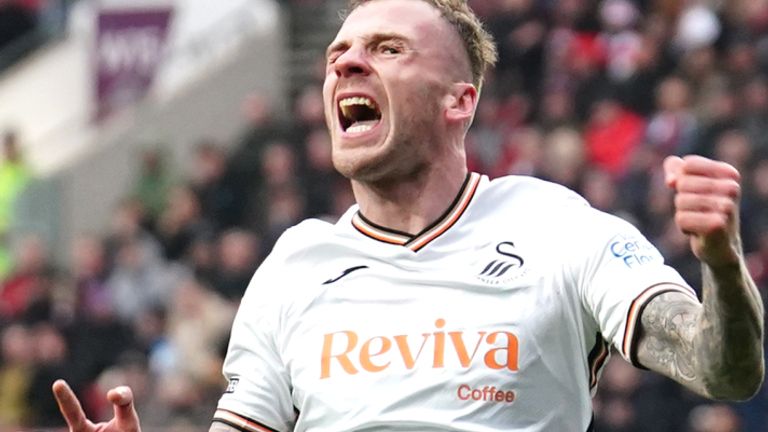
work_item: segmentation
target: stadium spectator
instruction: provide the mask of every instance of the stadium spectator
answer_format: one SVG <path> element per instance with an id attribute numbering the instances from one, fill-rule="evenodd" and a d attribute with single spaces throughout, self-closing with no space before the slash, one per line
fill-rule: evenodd
<path id="1" fill-rule="evenodd" d="M 306 201 L 305 213 L 312 217 L 328 217 L 334 215 L 333 206 L 334 188 L 340 185 L 346 185 L 347 181 L 332 167 L 330 137 L 325 129 L 318 128 L 309 132 L 304 142 L 303 152 L 305 159 L 302 189 L 305 191 Z"/>
<path id="2" fill-rule="evenodd" d="M 49 294 L 47 282 L 51 271 L 48 247 L 40 236 L 33 235 L 26 235 L 17 244 L 14 255 L 15 266 L 11 274 L 6 277 L 0 286 L 0 321 L 13 321 L 28 318 L 34 305 L 38 305 L 47 300 Z"/>
<path id="3" fill-rule="evenodd" d="M 227 156 L 221 146 L 211 141 L 205 140 L 198 144 L 195 150 L 191 169 L 190 181 L 192 189 L 197 196 L 200 207 L 200 217 L 212 225 L 209 229 L 220 230 L 240 226 L 243 222 L 243 212 L 242 205 L 239 201 L 245 191 L 245 185 L 241 184 L 239 178 L 233 174 L 227 160 Z"/>
<path id="4" fill-rule="evenodd" d="M 262 250 L 259 238 L 253 233 L 243 230 L 235 229 L 224 232 L 220 235 L 216 250 L 217 262 L 215 266 L 215 272 L 211 282 L 213 290 L 225 299 L 237 305 L 242 297 L 248 284 L 260 262 Z"/>
<path id="5" fill-rule="evenodd" d="M 660 155 L 685 154 L 692 150 L 695 137 L 698 131 L 696 118 L 690 107 L 690 89 L 685 80 L 673 76 L 665 79 L 658 85 L 655 91 L 656 109 L 650 116 L 645 134 L 644 145 L 652 147 L 654 151 Z"/>
<path id="6" fill-rule="evenodd" d="M 106 283 L 110 290 L 115 313 L 124 324 L 131 326 L 137 318 L 141 317 L 141 312 L 150 308 L 166 306 L 173 294 L 173 290 L 185 271 L 178 263 L 167 264 L 163 257 L 152 254 L 150 250 L 141 247 L 140 243 L 136 241 L 129 241 L 122 244 L 118 251 L 113 271 Z"/>
<path id="7" fill-rule="evenodd" d="M 157 236 L 162 247 L 164 259 L 172 261 L 180 261 L 188 258 L 191 247 L 197 240 L 211 235 L 213 228 L 213 221 L 205 218 L 199 196 L 195 192 L 192 184 L 188 185 L 179 185 L 172 188 L 169 194 L 168 200 L 169 204 L 161 214 L 157 224 Z"/>
<path id="8" fill-rule="evenodd" d="M 532 147 L 540 147 L 543 151 L 540 160 L 539 170 L 531 172 L 542 178 L 556 182 L 575 190 L 581 190 L 586 166 L 586 159 L 584 142 L 580 133 L 574 129 L 566 127 L 562 127 L 551 132 L 545 136 L 543 143 L 535 143 Z"/>
<path id="9" fill-rule="evenodd" d="M 30 407 L 28 403 L 29 392 L 33 378 L 34 344 L 30 329 L 25 325 L 17 323 L 4 328 L 0 332 L 0 357 L 2 361 L 0 365 L 0 404 L 0 428 L 15 429 L 26 426 L 26 422 L 30 419 L 29 415 Z"/>
<path id="10" fill-rule="evenodd" d="M 591 108 L 591 112 L 584 131 L 584 139 L 587 158 L 591 163 L 618 178 L 624 176 L 636 149 L 641 143 L 645 127 L 645 120 L 641 117 L 622 106 L 614 96 L 606 95 L 597 100 Z"/>
<path id="11" fill-rule="evenodd" d="M 150 220 L 151 225 L 153 226 L 162 211 L 166 206 L 169 191 L 174 182 L 169 172 L 161 150 L 154 148 L 150 148 L 142 151 L 140 159 L 140 164 L 138 177 L 134 186 L 134 195 L 141 203 L 147 212 L 147 216 Z"/>
<path id="12" fill-rule="evenodd" d="M 11 268 L 12 262 L 8 245 L 8 231 L 14 221 L 14 214 L 17 198 L 31 180 L 31 171 L 22 157 L 22 151 L 17 133 L 13 130 L 7 130 L 2 133 L 2 143 L 3 159 L 0 163 L 0 240 L 0 277 L 6 277 Z"/>
<path id="13" fill-rule="evenodd" d="M 40 322 L 31 329 L 31 337 L 35 346 L 35 357 L 34 366 L 28 392 L 29 419 L 34 419 L 35 427 L 57 427 L 60 423 L 60 415 L 57 404 L 50 391 L 50 383 L 61 376 L 72 377 L 68 365 L 68 344 L 62 331 L 50 323 Z"/>

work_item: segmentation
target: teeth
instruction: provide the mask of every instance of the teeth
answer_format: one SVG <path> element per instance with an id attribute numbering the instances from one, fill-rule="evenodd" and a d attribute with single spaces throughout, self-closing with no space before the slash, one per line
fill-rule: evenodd
<path id="1" fill-rule="evenodd" d="M 372 100 L 366 97 L 348 97 L 340 100 L 339 104 L 342 108 L 357 105 L 363 105 L 367 106 L 372 109 L 376 109 L 376 106 Z"/>
<path id="2" fill-rule="evenodd" d="M 365 132 L 372 129 L 373 127 L 372 125 L 366 124 L 358 124 L 360 125 L 355 125 L 348 128 L 346 132 L 351 133 L 360 133 Z"/>
<path id="3" fill-rule="evenodd" d="M 340 119 L 342 128 L 347 132 L 352 133 L 362 133 L 373 129 L 381 119 L 381 114 L 377 106 L 373 100 L 364 96 L 353 96 L 340 99 L 338 103 L 340 112 L 342 117 Z"/>
<path id="4" fill-rule="evenodd" d="M 366 97 L 361 97 L 351 97 L 345 98 L 339 101 L 339 105 L 344 115 L 348 117 L 350 116 L 350 112 L 349 108 L 353 106 L 358 106 L 362 105 L 367 107 L 373 110 L 377 110 L 375 103 L 370 99 Z"/>

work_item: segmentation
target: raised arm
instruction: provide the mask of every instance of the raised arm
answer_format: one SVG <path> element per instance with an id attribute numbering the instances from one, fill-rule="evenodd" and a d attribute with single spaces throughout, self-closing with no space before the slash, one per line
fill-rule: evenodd
<path id="1" fill-rule="evenodd" d="M 643 366 L 672 378 L 700 395 L 716 399 L 744 400 L 754 395 L 762 384 L 764 376 L 763 337 L 764 309 L 760 295 L 745 266 L 740 240 L 738 208 L 740 196 L 739 173 L 730 165 L 696 156 L 683 158 L 671 157 L 665 161 L 665 171 L 668 185 L 675 189 L 676 224 L 689 236 L 693 252 L 702 263 L 702 284 L 703 296 L 701 304 L 682 294 L 675 292 L 664 293 L 651 300 L 642 312 L 637 349 L 637 359 Z"/>

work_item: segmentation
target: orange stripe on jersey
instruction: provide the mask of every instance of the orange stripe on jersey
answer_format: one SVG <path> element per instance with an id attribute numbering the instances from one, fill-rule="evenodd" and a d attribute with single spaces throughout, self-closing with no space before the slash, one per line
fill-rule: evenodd
<path id="1" fill-rule="evenodd" d="M 435 222 L 416 235 L 396 231 L 381 227 L 365 219 L 359 211 L 352 216 L 352 225 L 361 233 L 376 240 L 391 244 L 405 246 L 416 252 L 441 235 L 456 223 L 469 205 L 477 189 L 481 179 L 481 175 L 476 173 L 469 173 L 466 178 L 459 192 L 447 211 Z"/>
<path id="2" fill-rule="evenodd" d="M 598 333 L 597 332 L 595 344 L 588 357 L 589 383 L 590 390 L 594 388 L 597 384 L 598 376 L 607 359 L 609 356 L 610 351 L 608 343 L 604 340 L 602 334 Z"/>
<path id="3" fill-rule="evenodd" d="M 691 297 L 698 302 L 698 299 L 694 291 L 689 287 L 672 283 L 661 283 L 649 287 L 634 299 L 631 304 L 627 315 L 623 340 L 622 345 L 622 354 L 628 359 L 637 367 L 642 367 L 637 361 L 635 357 L 634 347 L 637 336 L 637 329 L 643 310 L 650 300 L 660 294 L 673 291 L 682 293 Z"/>
<path id="4" fill-rule="evenodd" d="M 460 199 L 451 212 L 438 224 L 416 238 L 409 242 L 408 247 L 415 252 L 419 250 L 441 235 L 456 223 L 468 206 L 475 193 L 480 182 L 481 175 L 475 173 L 471 173 L 467 184 L 463 189 Z"/>
<path id="5" fill-rule="evenodd" d="M 365 235 L 380 241 L 397 245 L 404 245 L 411 237 L 395 233 L 387 232 L 372 225 L 364 220 L 358 212 L 352 218 L 352 225 L 359 231 Z"/>
<path id="6" fill-rule="evenodd" d="M 258 423 L 253 420 L 247 418 L 239 415 L 233 412 L 221 409 L 217 409 L 214 414 L 213 421 L 219 421 L 230 425 L 246 432 L 277 432 L 277 430 Z"/>

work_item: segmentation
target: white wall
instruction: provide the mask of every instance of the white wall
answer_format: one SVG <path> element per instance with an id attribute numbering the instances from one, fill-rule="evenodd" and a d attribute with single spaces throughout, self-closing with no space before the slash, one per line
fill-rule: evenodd
<path id="1" fill-rule="evenodd" d="M 123 128 L 133 120 L 122 118 L 97 130 L 90 122 L 94 108 L 94 84 L 91 53 L 94 40 L 95 18 L 99 7 L 139 7 L 155 4 L 173 4 L 174 10 L 169 36 L 167 61 L 161 66 L 149 97 L 156 104 L 167 103 L 219 68 L 224 67 L 252 38 L 267 37 L 281 31 L 279 9 L 274 0 L 184 0 L 104 1 L 82 0 L 75 5 L 70 18 L 67 38 L 50 44 L 0 76 L 0 129 L 12 128 L 18 131 L 28 160 L 39 176 L 50 176 L 71 165 L 99 147 L 104 134 L 110 135 L 110 128 Z"/>

